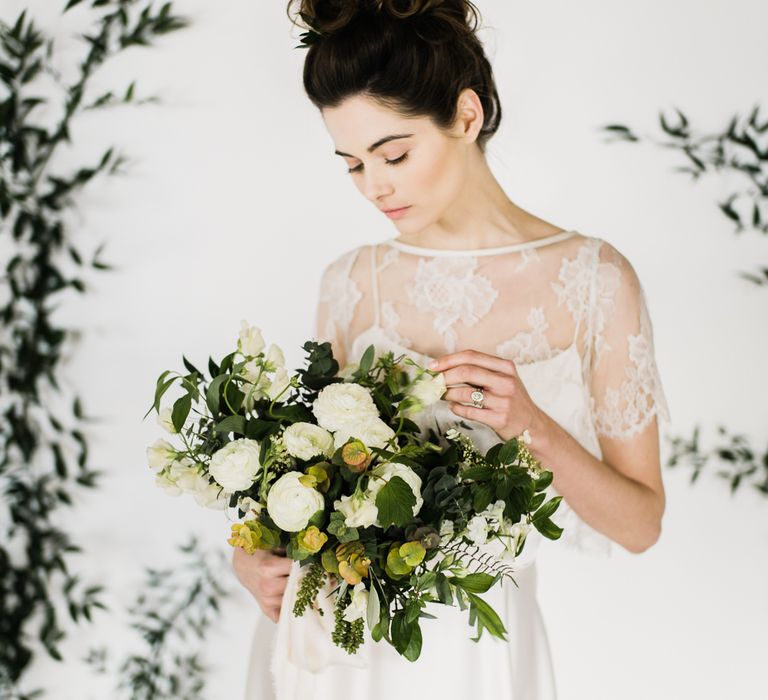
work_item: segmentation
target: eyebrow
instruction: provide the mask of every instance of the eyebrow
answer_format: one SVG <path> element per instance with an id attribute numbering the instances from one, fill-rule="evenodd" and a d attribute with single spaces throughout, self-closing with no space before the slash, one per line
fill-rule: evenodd
<path id="1" fill-rule="evenodd" d="M 386 136 L 378 140 L 369 146 L 367 150 L 370 154 L 374 151 L 380 146 L 390 141 L 397 139 L 407 138 L 413 136 L 413 134 L 397 134 Z M 333 152 L 337 155 L 351 157 L 356 157 L 349 154 L 337 150 Z"/>

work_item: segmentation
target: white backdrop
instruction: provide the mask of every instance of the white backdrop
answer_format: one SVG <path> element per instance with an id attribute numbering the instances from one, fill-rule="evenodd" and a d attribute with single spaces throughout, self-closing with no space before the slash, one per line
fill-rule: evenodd
<path id="1" fill-rule="evenodd" d="M 137 81 L 137 95 L 160 94 L 164 104 L 114 109 L 82 119 L 73 132 L 74 148 L 58 162 L 81 165 L 115 143 L 132 158 L 128 175 L 96 182 L 85 191 L 72 224 L 85 251 L 107 240 L 104 258 L 120 269 L 93 277 L 89 293 L 61 304 L 60 322 L 83 336 L 68 352 L 67 383 L 83 395 L 86 413 L 100 417 L 88 430 L 94 465 L 108 472 L 102 489 L 81 498 L 65 524 L 86 548 L 78 566 L 107 584 L 112 606 L 130 603 L 145 565 L 168 562 L 176 545 L 191 530 L 228 553 L 224 515 L 166 496 L 153 486 L 143 450 L 162 433 L 151 418 L 141 422 L 161 370 L 180 369 L 182 352 L 197 365 L 230 352 L 243 317 L 284 348 L 291 368 L 303 360 L 300 344 L 311 334 L 317 284 L 323 265 L 350 247 L 398 235 L 395 229 L 354 188 L 315 109 L 302 93 L 302 56 L 280 0 L 267 2 L 183 0 L 173 4 L 194 23 L 150 49 L 132 48 L 97 73 L 93 95 Z M 501 130 L 489 145 L 489 162 L 513 201 L 559 226 L 607 239 L 630 259 L 644 284 L 654 325 L 657 357 L 676 433 L 687 435 L 698 421 L 711 436 L 720 421 L 763 441 L 768 374 L 764 364 L 768 294 L 738 279 L 735 272 L 768 262 L 768 245 L 755 234 L 736 237 L 716 206 L 740 182 L 721 177 L 694 184 L 672 170 L 678 157 L 649 145 L 605 144 L 597 130 L 607 123 L 623 122 L 642 134 L 658 134 L 658 110 L 679 107 L 704 131 L 721 130 L 731 116 L 762 100 L 768 114 L 766 25 L 768 10 L 762 0 L 584 2 L 479 0 L 484 22 L 482 36 L 495 70 L 504 111 Z M 551 546 L 540 560 L 540 597 L 554 655 L 561 700 L 713 700 L 763 697 L 768 613 L 768 501 L 744 487 L 731 497 L 725 482 L 708 473 L 691 487 L 688 468 L 664 471 L 668 502 L 660 542 L 641 556 L 621 552 L 611 561 L 595 560 Z M 227 568 L 220 576 L 234 591 L 208 640 L 209 698 L 241 698 L 252 629 L 261 613 Z M 117 616 L 101 615 L 95 628 L 75 632 L 66 647 L 68 664 L 39 661 L 34 673 L 56 699 L 104 698 L 109 678 L 99 687 L 76 657 L 107 636 L 119 651 L 136 643 Z M 8 22 L 25 6 L 56 38 L 59 49 L 73 64 L 82 48 L 75 38 L 88 12 L 78 8 L 61 17 L 62 2 L 3 0 L 0 16 Z"/>

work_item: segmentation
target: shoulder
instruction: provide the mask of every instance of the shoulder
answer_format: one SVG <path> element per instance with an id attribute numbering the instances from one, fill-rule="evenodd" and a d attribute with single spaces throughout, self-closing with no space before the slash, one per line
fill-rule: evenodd
<path id="1" fill-rule="evenodd" d="M 341 253 L 337 253 L 326 263 L 322 269 L 321 278 L 325 282 L 341 278 L 349 278 L 357 260 L 362 257 L 363 251 L 372 247 L 364 244 L 347 250 Z"/>

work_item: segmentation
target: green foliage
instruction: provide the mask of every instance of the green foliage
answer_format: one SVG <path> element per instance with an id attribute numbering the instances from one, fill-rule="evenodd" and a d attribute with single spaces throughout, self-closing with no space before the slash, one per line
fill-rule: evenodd
<path id="1" fill-rule="evenodd" d="M 379 491 L 376 497 L 376 504 L 378 511 L 378 519 L 383 528 L 393 525 L 403 528 L 413 517 L 413 508 L 416 503 L 416 498 L 410 486 L 400 476 L 392 476 Z"/>
<path id="2" fill-rule="evenodd" d="M 118 173 L 125 159 L 109 146 L 94 162 L 60 172 L 51 166 L 60 152 L 71 149 L 71 133 L 76 120 L 84 111 L 135 100 L 135 82 L 118 99 L 110 92 L 89 105 L 84 102 L 92 74 L 113 55 L 132 43 L 149 44 L 154 36 L 184 26 L 171 12 L 171 2 L 156 11 L 142 3 L 114 0 L 91 3 L 94 13 L 93 32 L 84 35 L 84 53 L 75 80 L 67 84 L 59 76 L 53 40 L 43 34 L 24 10 L 10 26 L 0 19 L 0 232 L 11 251 L 0 283 L 8 287 L 7 301 L 0 309 L 5 339 L 0 347 L 0 382 L 5 404 L 0 422 L 0 491 L 10 513 L 0 540 L 0 693 L 14 693 L 40 645 L 54 659 L 61 659 L 60 645 L 68 631 L 60 611 L 64 608 L 73 622 L 89 621 L 95 609 L 101 608 L 100 587 L 82 582 L 72 570 L 73 558 L 80 550 L 63 527 L 68 518 L 60 510 L 72 504 L 76 490 L 96 487 L 100 473 L 89 467 L 87 439 L 81 425 L 93 419 L 84 413 L 80 396 L 70 395 L 60 380 L 60 359 L 74 332 L 55 324 L 54 315 L 61 293 L 88 291 L 87 271 L 113 269 L 100 258 L 103 243 L 90 255 L 76 247 L 68 213 L 82 189 L 99 176 Z M 60 94 L 43 97 L 36 79 L 44 74 L 56 75 Z M 47 397 L 53 389 L 72 410 L 60 412 Z M 46 112 L 61 115 L 57 123 L 48 125 L 42 115 Z M 177 420 L 186 409 L 183 401 L 176 410 Z M 65 10 L 79 3 L 70 1 Z"/>

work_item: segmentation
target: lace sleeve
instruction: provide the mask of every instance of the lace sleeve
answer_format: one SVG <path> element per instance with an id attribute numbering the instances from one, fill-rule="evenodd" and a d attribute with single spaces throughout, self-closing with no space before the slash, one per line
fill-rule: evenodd
<path id="1" fill-rule="evenodd" d="M 600 247 L 589 306 L 590 326 L 588 333 L 590 340 L 590 396 L 592 417 L 597 436 L 625 440 L 641 432 L 651 421 L 654 415 L 669 421 L 669 413 L 655 358 L 652 327 L 642 286 L 632 264 L 615 248 L 604 241 Z"/>
<path id="2" fill-rule="evenodd" d="M 352 267 L 359 252 L 359 247 L 338 257 L 325 268 L 321 276 L 315 319 L 314 339 L 318 342 L 331 342 L 334 356 L 342 368 L 345 364 L 348 351 L 348 331 L 357 303 L 362 297 L 362 293 L 351 275 Z"/>

